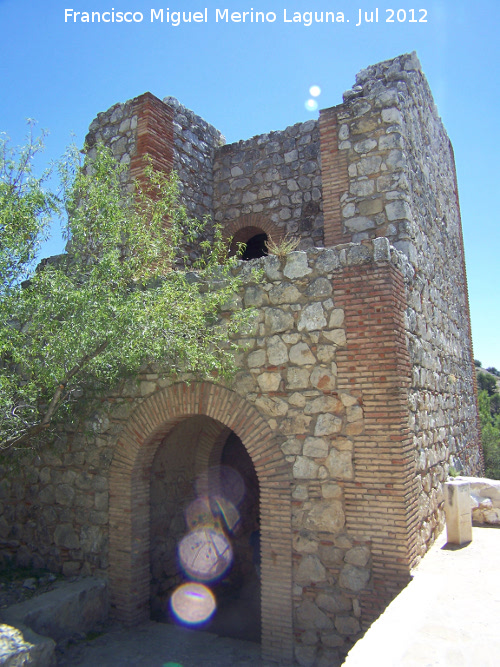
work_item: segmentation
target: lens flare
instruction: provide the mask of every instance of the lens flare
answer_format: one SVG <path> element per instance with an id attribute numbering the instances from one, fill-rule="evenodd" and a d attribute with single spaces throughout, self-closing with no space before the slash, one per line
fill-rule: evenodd
<path id="1" fill-rule="evenodd" d="M 219 517 L 228 530 L 232 532 L 240 520 L 240 515 L 238 511 L 231 501 L 221 496 L 215 496 L 210 499 L 210 505 L 214 516 Z"/>
<path id="2" fill-rule="evenodd" d="M 318 85 L 314 85 L 310 87 L 309 92 L 312 97 L 318 97 L 321 93 L 321 89 Z"/>
<path id="3" fill-rule="evenodd" d="M 190 504 L 185 511 L 185 517 L 187 526 L 189 531 L 195 530 L 197 528 L 205 526 L 214 526 L 214 519 L 212 510 L 210 505 L 210 501 L 208 497 L 199 497 Z"/>
<path id="4" fill-rule="evenodd" d="M 317 101 L 311 98 L 305 102 L 305 106 L 306 110 L 311 111 L 315 111 L 318 109 L 318 105 Z"/>
<path id="5" fill-rule="evenodd" d="M 181 540 L 178 549 L 179 560 L 186 573 L 192 578 L 202 581 L 212 581 L 222 576 L 231 565 L 233 558 L 232 548 L 227 538 L 222 532 L 212 528 L 206 527 L 192 531 Z"/>
<path id="6" fill-rule="evenodd" d="M 228 499 L 237 507 L 245 495 L 245 484 L 242 477 L 239 472 L 230 466 L 226 465 L 220 465 L 211 467 L 197 478 L 195 485 L 195 490 L 198 497 L 221 495 Z"/>
<path id="7" fill-rule="evenodd" d="M 207 587 L 202 584 L 191 582 L 179 586 L 174 592 L 171 597 L 170 603 L 172 611 L 178 620 L 189 625 L 197 625 L 206 621 L 211 617 L 216 608 L 216 603 L 214 595 Z"/>
<path id="8" fill-rule="evenodd" d="M 216 495 L 212 497 L 197 498 L 185 509 L 185 517 L 188 530 L 191 531 L 204 527 L 213 528 L 217 530 L 222 530 L 225 528 L 231 532 L 234 530 L 240 519 L 240 515 L 238 511 L 231 501 L 221 496 Z"/>

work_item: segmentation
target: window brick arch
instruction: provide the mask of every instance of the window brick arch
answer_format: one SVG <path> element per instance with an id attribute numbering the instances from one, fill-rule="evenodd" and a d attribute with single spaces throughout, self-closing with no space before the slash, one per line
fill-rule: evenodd
<path id="1" fill-rule="evenodd" d="M 115 615 L 126 624 L 136 624 L 149 618 L 150 482 L 151 465 L 159 444 L 176 424 L 192 415 L 207 415 L 233 431 L 242 441 L 252 460 L 259 480 L 260 490 L 262 573 L 262 650 L 265 658 L 292 662 L 293 652 L 290 470 L 266 420 L 254 407 L 231 390 L 209 382 L 199 382 L 190 384 L 178 383 L 156 393 L 144 400 L 130 418 L 118 441 L 110 470 L 109 571 L 110 601 Z"/>
<path id="2" fill-rule="evenodd" d="M 265 217 L 259 214 L 245 214 L 227 224 L 224 228 L 223 234 L 226 239 L 232 238 L 230 254 L 236 253 L 237 243 L 245 243 L 252 237 L 259 234 L 265 233 L 268 237 L 272 237 L 273 241 L 278 242 L 284 237 L 284 230 Z"/>

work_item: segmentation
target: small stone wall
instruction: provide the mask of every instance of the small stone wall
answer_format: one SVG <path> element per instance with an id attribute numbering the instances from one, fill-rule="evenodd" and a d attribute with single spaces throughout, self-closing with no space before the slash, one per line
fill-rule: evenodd
<path id="1" fill-rule="evenodd" d="M 483 524 L 500 525 L 500 481 L 486 478 L 464 477 L 459 476 L 453 479 L 466 482 L 470 484 L 472 518 L 476 523 Z"/>
<path id="2" fill-rule="evenodd" d="M 165 97 L 163 102 L 173 109 L 174 154 L 173 167 L 178 176 L 181 198 L 190 216 L 201 219 L 205 216 L 211 216 L 213 211 L 213 170 L 214 154 L 220 146 L 225 144 L 225 139 L 221 133 L 199 116 L 185 107 L 172 97 Z"/>
<path id="3" fill-rule="evenodd" d="M 323 226 L 319 134 L 318 123 L 312 120 L 289 127 L 283 131 L 260 135 L 248 140 L 224 146 L 217 150 L 214 165 L 214 216 L 216 221 L 221 222 L 231 231 L 242 225 L 260 227 L 267 232 L 271 223 L 274 237 L 287 234 L 300 238 L 302 248 L 323 245 Z"/>

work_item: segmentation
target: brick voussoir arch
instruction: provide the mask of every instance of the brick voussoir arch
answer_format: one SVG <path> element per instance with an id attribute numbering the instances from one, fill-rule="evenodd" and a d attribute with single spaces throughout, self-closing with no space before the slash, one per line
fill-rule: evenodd
<path id="1" fill-rule="evenodd" d="M 291 661 L 293 656 L 290 469 L 265 418 L 253 406 L 231 390 L 210 382 L 195 382 L 190 384 L 178 383 L 147 397 L 133 413 L 118 440 L 110 470 L 109 553 L 109 581 L 111 605 L 115 615 L 126 624 L 135 624 L 149 618 L 150 478 L 152 461 L 160 443 L 176 424 L 189 416 L 206 415 L 235 432 L 244 444 L 253 462 L 259 481 L 261 497 L 262 647 L 264 656 L 270 659 Z"/>
<path id="2" fill-rule="evenodd" d="M 240 217 L 225 224 L 223 231 L 223 235 L 225 239 L 232 238 L 231 247 L 231 252 L 236 252 L 236 243 L 245 243 L 253 236 L 263 233 L 267 234 L 268 238 L 271 237 L 276 242 L 281 241 L 284 235 L 285 230 L 277 225 L 261 214 L 252 213 L 240 215 Z"/>

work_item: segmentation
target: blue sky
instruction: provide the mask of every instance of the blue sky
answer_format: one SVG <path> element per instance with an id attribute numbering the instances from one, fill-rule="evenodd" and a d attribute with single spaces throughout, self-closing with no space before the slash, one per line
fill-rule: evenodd
<path id="1" fill-rule="evenodd" d="M 498 187 L 497 126 L 500 92 L 496 79 L 500 60 L 499 39 L 500 3 L 496 0 L 433 0 L 385 2 L 336 0 L 284 1 L 195 0 L 166 2 L 155 0 L 63 0 L 0 0 L 1 55 L 0 84 L 1 97 L 0 126 L 18 145 L 26 133 L 25 119 L 31 117 L 50 132 L 44 159 L 57 158 L 72 139 L 82 146 L 88 126 L 97 113 L 148 90 L 160 98 L 171 94 L 221 130 L 229 143 L 317 116 L 304 108 L 311 84 L 320 85 L 319 108 L 326 108 L 342 102 L 342 92 L 353 85 L 356 72 L 369 65 L 416 49 L 455 151 L 463 223 L 475 357 L 486 366 L 500 367 L 498 290 L 500 285 L 500 225 L 495 193 Z M 83 12 L 142 12 L 144 21 L 129 23 L 97 23 L 65 22 L 65 9 Z M 178 25 L 150 21 L 151 9 L 177 11 L 203 11 L 206 6 L 209 22 Z M 275 23 L 215 23 L 215 8 L 232 12 L 254 11 L 275 12 Z M 295 12 L 341 11 L 349 23 L 284 23 L 284 9 L 290 19 Z M 369 14 L 378 7 L 379 22 L 356 27 L 360 8 Z M 44 254 L 59 252 L 63 245 L 57 233 Z M 400 11 L 400 21 L 386 22 L 391 8 Z M 428 22 L 408 22 L 425 16 Z"/>

